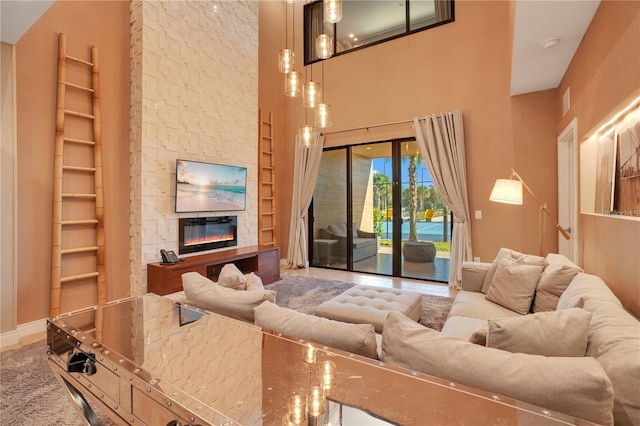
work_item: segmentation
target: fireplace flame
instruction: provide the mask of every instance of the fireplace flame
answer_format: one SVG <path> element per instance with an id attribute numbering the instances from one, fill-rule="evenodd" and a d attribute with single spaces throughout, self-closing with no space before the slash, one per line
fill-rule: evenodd
<path id="1" fill-rule="evenodd" d="M 184 244 L 185 247 L 190 246 L 209 243 L 214 242 L 228 241 L 232 241 L 234 238 L 233 232 L 228 234 L 216 235 L 212 235 L 206 236 L 199 238 L 192 238 L 185 241 Z"/>

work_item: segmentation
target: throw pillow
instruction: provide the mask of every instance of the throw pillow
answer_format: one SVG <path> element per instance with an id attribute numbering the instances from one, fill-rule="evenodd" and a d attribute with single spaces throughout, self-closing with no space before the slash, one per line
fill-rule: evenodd
<path id="1" fill-rule="evenodd" d="M 253 272 L 250 273 L 245 275 L 246 283 L 246 290 L 249 291 L 260 290 L 264 290 L 264 287 L 262 279 Z"/>
<path id="2" fill-rule="evenodd" d="M 255 324 L 264 328 L 293 337 L 311 341 L 319 344 L 328 346 L 374 359 L 378 359 L 374 325 L 370 324 L 351 324 L 306 314 L 278 306 L 269 302 L 265 302 L 254 308 L 255 314 Z"/>
<path id="3" fill-rule="evenodd" d="M 224 265 L 219 275 L 218 279 L 218 283 L 223 286 L 229 288 L 237 290 L 245 290 L 247 281 L 245 277 L 241 271 L 234 264 L 230 263 Z"/>
<path id="4" fill-rule="evenodd" d="M 486 338 L 486 346 L 517 353 L 561 357 L 584 357 L 587 349 L 589 330 L 592 314 L 580 308 L 573 308 L 559 311 L 537 313 L 520 317 L 513 317 L 488 320 L 488 332 Z"/>
<path id="5" fill-rule="evenodd" d="M 342 223 L 338 224 L 329 225 L 328 228 L 329 231 L 337 236 L 342 237 L 346 237 L 346 224 Z"/>
<path id="6" fill-rule="evenodd" d="M 510 259 L 522 264 L 541 266 L 546 266 L 547 262 L 545 258 L 538 256 L 525 254 L 506 248 L 501 248 L 492 264 L 483 281 L 482 293 L 487 293 L 490 287 L 499 263 L 502 259 Z"/>
<path id="7" fill-rule="evenodd" d="M 590 357 L 548 357 L 503 351 L 498 349 L 479 346 L 458 338 L 447 336 L 423 326 L 396 312 L 390 312 L 383 328 L 381 361 L 427 374 L 449 381 L 477 388 L 600 424 L 613 424 L 613 392 L 611 382 L 599 362 Z"/>
<path id="8" fill-rule="evenodd" d="M 486 295 L 486 299 L 523 315 L 529 312 L 535 293 L 536 287 L 544 266 L 538 266 L 519 263 L 515 260 L 509 259 L 503 259 L 499 263 L 494 276 L 490 287 Z"/>
<path id="9" fill-rule="evenodd" d="M 276 292 L 270 290 L 242 291 L 238 291 L 219 285 L 196 272 L 189 272 L 182 275 L 182 281 L 185 294 L 189 303 L 199 308 L 234 318 L 250 322 L 254 322 L 254 313 L 253 308 L 266 300 L 275 301 Z"/>
<path id="10" fill-rule="evenodd" d="M 548 263 L 541 276 L 536 291 L 533 304 L 533 312 L 538 312 L 555 311 L 560 297 L 567 287 L 578 273 L 583 270 L 563 256 L 564 255 L 549 253 L 546 258 Z"/>
<path id="11" fill-rule="evenodd" d="M 474 331 L 469 340 L 471 343 L 478 344 L 484 346 L 486 346 L 487 340 L 488 328 L 488 324 L 485 324 Z"/>

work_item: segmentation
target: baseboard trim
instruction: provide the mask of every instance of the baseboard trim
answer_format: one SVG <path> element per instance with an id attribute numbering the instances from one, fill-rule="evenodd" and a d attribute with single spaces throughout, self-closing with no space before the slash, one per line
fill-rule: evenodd
<path id="1" fill-rule="evenodd" d="M 19 325 L 16 330 L 0 334 L 0 349 L 4 349 L 6 347 L 20 343 L 20 339 L 39 333 L 46 331 L 46 319 L 42 319 L 31 322 Z"/>

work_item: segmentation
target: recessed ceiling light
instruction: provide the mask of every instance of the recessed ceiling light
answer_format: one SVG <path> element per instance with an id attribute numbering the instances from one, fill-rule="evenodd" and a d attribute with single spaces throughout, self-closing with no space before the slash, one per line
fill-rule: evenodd
<path id="1" fill-rule="evenodd" d="M 349 35 L 349 38 L 353 38 L 354 36 L 353 32 L 352 34 L 351 32 Z"/>
<path id="2" fill-rule="evenodd" d="M 543 42 L 543 47 L 546 48 L 551 48 L 555 46 L 559 43 L 560 39 L 558 38 L 552 38 Z"/>

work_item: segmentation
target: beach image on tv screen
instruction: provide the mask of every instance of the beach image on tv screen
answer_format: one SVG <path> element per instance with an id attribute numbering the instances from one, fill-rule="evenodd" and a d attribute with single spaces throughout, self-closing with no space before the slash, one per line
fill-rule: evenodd
<path id="1" fill-rule="evenodd" d="M 176 212 L 215 211 L 245 210 L 246 178 L 246 168 L 224 165 L 179 160 L 177 161 L 176 176 L 177 181 L 176 190 Z"/>

